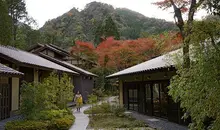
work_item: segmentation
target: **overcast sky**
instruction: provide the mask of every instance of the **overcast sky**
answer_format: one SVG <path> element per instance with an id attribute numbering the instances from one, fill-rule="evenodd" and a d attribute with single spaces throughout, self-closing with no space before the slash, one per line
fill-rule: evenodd
<path id="1" fill-rule="evenodd" d="M 31 16 L 37 21 L 38 25 L 38 27 L 42 27 L 46 21 L 57 17 L 63 14 L 68 11 L 74 7 L 81 9 L 83 9 L 87 3 L 94 1 L 95 0 L 26 0 L 27 10 L 30 16 Z M 153 17 L 162 19 L 166 19 L 168 21 L 173 21 L 173 14 L 170 9 L 170 11 L 163 11 L 156 6 L 152 4 L 154 2 L 159 0 L 96 0 L 96 1 L 110 4 L 117 8 L 121 7 L 130 9 L 149 17 Z M 200 13 L 198 13 L 196 17 L 199 18 L 203 17 L 204 12 Z"/>

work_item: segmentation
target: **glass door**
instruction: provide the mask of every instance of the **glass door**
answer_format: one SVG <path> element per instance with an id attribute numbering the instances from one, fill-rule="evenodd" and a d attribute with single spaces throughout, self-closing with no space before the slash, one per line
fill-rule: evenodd
<path id="1" fill-rule="evenodd" d="M 161 104 L 160 102 L 161 106 L 161 117 L 166 118 L 167 118 L 168 106 L 168 87 L 167 89 L 168 83 L 162 83 L 160 89 L 160 100 Z"/>
<path id="2" fill-rule="evenodd" d="M 152 89 L 151 84 L 146 84 L 145 87 L 145 95 L 146 99 L 145 102 L 146 100 L 145 104 L 146 108 L 145 106 L 145 113 L 148 115 L 152 115 L 152 90 L 151 92 Z"/>
<path id="3" fill-rule="evenodd" d="M 131 110 L 138 111 L 138 89 L 135 87 L 131 87 L 133 88 L 129 88 L 128 91 L 128 109 Z"/>
<path id="4" fill-rule="evenodd" d="M 159 116 L 160 118 L 160 84 L 156 83 L 154 84 L 153 85 L 153 100 L 152 98 L 153 102 L 153 115 L 155 116 Z"/>

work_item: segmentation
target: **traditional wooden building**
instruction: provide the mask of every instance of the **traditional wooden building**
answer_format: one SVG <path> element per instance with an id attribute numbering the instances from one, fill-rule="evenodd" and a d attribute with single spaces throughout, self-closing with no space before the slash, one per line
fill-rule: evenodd
<path id="1" fill-rule="evenodd" d="M 73 64 L 76 62 L 70 61 L 70 60 L 72 56 L 66 51 L 56 46 L 51 44 L 47 44 L 43 45 L 42 44 L 38 44 L 29 49 L 30 52 L 40 56 L 48 60 L 60 65 L 78 73 L 79 75 L 74 77 L 73 81 L 74 89 L 74 93 L 77 93 L 77 91 L 80 91 L 83 97 L 83 101 L 84 99 L 85 103 L 88 99 L 88 95 L 90 95 L 91 94 L 93 90 L 95 77 L 97 77 L 97 75 L 78 67 Z"/>
<path id="2" fill-rule="evenodd" d="M 73 65 L 77 66 L 81 66 L 81 68 L 86 65 L 87 69 L 90 69 L 96 66 L 98 66 L 96 65 L 98 64 L 93 61 L 87 59 L 86 57 L 74 55 L 75 54 L 69 54 L 71 53 L 53 44 L 39 44 L 39 43 L 26 50 L 32 53 L 39 54 L 39 53 L 43 53 L 50 56 L 60 60 L 65 61 Z"/>
<path id="3" fill-rule="evenodd" d="M 73 77 L 78 75 L 80 74 L 76 72 L 57 64 L 39 56 L 31 53 L 27 52 L 8 46 L 0 46 L 0 63 L 10 67 L 14 69 L 6 69 L 2 67 L 6 72 L 4 73 L 0 72 L 1 79 L 0 82 L 0 92 L 3 97 L 0 96 L 1 113 L 0 117 L 3 119 L 9 117 L 9 112 L 13 111 L 18 110 L 18 106 L 20 99 L 20 88 L 22 81 L 31 82 L 41 82 L 44 78 L 48 77 L 50 73 L 55 71 L 59 74 L 63 72 L 67 73 L 71 78 L 72 76 L 72 83 L 73 81 Z M 23 75 L 21 78 L 13 77 L 14 75 L 12 74 L 18 74 Z M 10 75 L 11 73 L 11 77 L 9 77 Z M 7 77 L 9 78 L 4 78 Z"/>
<path id="4" fill-rule="evenodd" d="M 19 103 L 18 99 L 19 91 L 19 79 L 22 75 L 23 77 L 23 73 L 17 71 L 9 67 L 2 64 L 0 64 L 0 120 L 10 117 L 14 112 L 18 110 Z"/>
<path id="5" fill-rule="evenodd" d="M 179 54 L 180 50 L 175 51 L 168 53 L 170 54 L 163 55 L 142 63 L 131 67 L 111 75 L 107 76 L 107 78 L 119 78 L 119 88 L 120 94 L 119 96 L 120 100 L 120 104 L 123 104 L 128 110 L 132 110 L 151 116 L 167 119 L 167 120 L 181 124 L 188 124 L 188 120 L 187 122 L 180 118 L 184 115 L 180 107 L 179 103 L 175 103 L 172 99 L 168 94 L 168 90 L 167 86 L 169 86 L 171 77 L 176 74 L 176 70 L 174 66 L 174 62 L 171 60 L 170 56 L 173 54 Z"/>

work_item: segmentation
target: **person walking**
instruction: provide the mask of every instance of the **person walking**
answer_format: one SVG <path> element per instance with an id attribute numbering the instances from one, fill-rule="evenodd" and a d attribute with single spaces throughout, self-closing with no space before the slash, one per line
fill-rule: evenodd
<path id="1" fill-rule="evenodd" d="M 76 102 L 77 112 L 80 112 L 80 109 L 82 105 L 83 101 L 82 95 L 81 95 L 79 91 L 78 91 L 76 95 L 75 96 L 74 101 Z"/>

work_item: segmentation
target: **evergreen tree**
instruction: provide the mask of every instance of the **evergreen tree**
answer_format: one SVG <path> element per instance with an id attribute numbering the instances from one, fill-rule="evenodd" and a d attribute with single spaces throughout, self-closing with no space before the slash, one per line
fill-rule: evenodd
<path id="1" fill-rule="evenodd" d="M 116 40 L 119 40 L 120 39 L 120 35 L 117 27 L 115 23 L 111 17 L 112 16 L 108 16 L 106 20 L 105 21 L 104 32 L 105 38 L 113 36 Z"/>
<path id="2" fill-rule="evenodd" d="M 7 5 L 5 1 L 4 0 L 0 0 L 0 44 L 7 45 L 9 45 L 11 40 L 11 20 L 9 15 L 8 14 Z"/>
<path id="3" fill-rule="evenodd" d="M 13 36 L 13 40 L 16 41 L 17 32 L 18 24 L 19 26 L 19 21 L 25 19 L 23 18 L 28 18 L 26 10 L 26 5 L 24 0 L 6 0 L 8 7 L 9 15 L 11 16 L 13 28 L 12 27 Z"/>
<path id="4" fill-rule="evenodd" d="M 102 24 L 99 24 L 95 32 L 94 37 L 95 35 L 94 42 L 96 47 L 99 43 L 101 43 L 102 42 L 102 38 L 104 34 L 103 33 L 103 29 Z"/>

